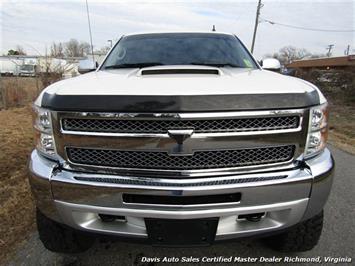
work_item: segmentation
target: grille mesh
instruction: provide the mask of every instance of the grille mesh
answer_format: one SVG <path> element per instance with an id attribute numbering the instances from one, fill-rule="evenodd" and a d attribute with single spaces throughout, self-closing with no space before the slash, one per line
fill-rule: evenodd
<path id="1" fill-rule="evenodd" d="M 100 166 L 104 166 L 124 168 L 149 169 L 174 170 L 189 170 L 200 169 L 223 168 L 246 166 L 265 164 L 289 161 L 293 157 L 295 149 L 295 145 L 285 145 L 287 146 L 268 147 L 247 149 L 231 150 L 197 151 L 193 155 L 185 156 L 170 156 L 167 152 L 135 151 L 109 150 L 80 148 L 67 148 L 67 155 L 71 162 L 80 164 Z"/>
<path id="2" fill-rule="evenodd" d="M 197 133 L 220 132 L 238 132 L 251 131 L 272 130 L 291 129 L 299 127 L 299 116 L 282 116 L 280 117 L 241 118 L 226 119 L 206 120 L 127 120 L 105 119 L 93 119 L 71 118 L 64 118 L 62 121 L 63 130 L 75 131 L 94 132 L 121 133 L 166 133 L 168 129 L 193 129 Z"/>
<path id="3" fill-rule="evenodd" d="M 266 181 L 283 179 L 287 177 L 287 175 L 283 175 L 279 176 L 270 176 L 246 178 L 233 179 L 225 180 L 220 180 L 208 181 L 188 183 L 177 183 L 179 182 L 172 183 L 164 182 L 160 182 L 145 180 L 140 180 L 128 179 L 116 178 L 94 177 L 86 177 L 76 176 L 75 179 L 81 181 L 95 182 L 110 183 L 116 184 L 133 185 L 152 186 L 175 187 L 189 187 L 204 186 L 227 185 L 245 183 Z"/>

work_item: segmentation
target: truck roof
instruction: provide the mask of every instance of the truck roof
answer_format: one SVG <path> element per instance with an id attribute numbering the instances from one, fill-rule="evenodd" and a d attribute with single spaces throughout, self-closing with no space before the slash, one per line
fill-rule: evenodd
<path id="1" fill-rule="evenodd" d="M 140 35 L 159 34 L 185 34 L 183 33 L 190 34 L 203 34 L 220 35 L 224 35 L 235 36 L 234 34 L 225 32 L 209 31 L 145 31 L 141 32 L 135 32 L 127 34 L 122 35 L 125 36 L 131 36 Z"/>

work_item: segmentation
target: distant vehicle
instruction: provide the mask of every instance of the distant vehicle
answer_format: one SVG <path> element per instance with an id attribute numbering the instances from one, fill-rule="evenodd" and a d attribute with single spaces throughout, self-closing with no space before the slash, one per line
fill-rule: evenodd
<path id="1" fill-rule="evenodd" d="M 20 68 L 19 76 L 35 77 L 36 75 L 36 66 L 31 64 L 23 64 L 25 65 L 21 65 Z"/>
<path id="2" fill-rule="evenodd" d="M 0 70 L 1 76 L 17 76 L 19 73 L 19 67 L 22 62 L 17 62 L 17 60 L 13 60 L 6 58 L 0 58 Z"/>
<path id="3" fill-rule="evenodd" d="M 296 74 L 296 70 L 292 68 L 288 68 L 284 67 L 282 69 L 281 67 L 281 72 L 279 73 L 290 76 L 295 76 Z"/>

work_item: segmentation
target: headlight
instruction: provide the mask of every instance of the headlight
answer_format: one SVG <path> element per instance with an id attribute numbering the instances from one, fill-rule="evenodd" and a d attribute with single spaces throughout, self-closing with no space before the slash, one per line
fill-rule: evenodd
<path id="1" fill-rule="evenodd" d="M 35 135 L 36 147 L 39 152 L 45 156 L 54 159 L 55 155 L 56 155 L 55 146 L 54 140 L 52 132 L 52 128 L 51 115 L 49 110 L 33 105 L 33 123 L 35 130 Z"/>
<path id="2" fill-rule="evenodd" d="M 310 118 L 309 127 L 306 146 L 305 151 L 305 157 L 310 157 L 315 155 L 321 152 L 325 148 L 328 135 L 328 120 L 329 114 L 328 107 L 327 103 L 311 108 L 310 113 Z"/>

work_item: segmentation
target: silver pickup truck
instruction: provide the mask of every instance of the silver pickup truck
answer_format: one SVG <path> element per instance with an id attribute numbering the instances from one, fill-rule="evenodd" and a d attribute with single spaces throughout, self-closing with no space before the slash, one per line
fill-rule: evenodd
<path id="1" fill-rule="evenodd" d="M 266 70 L 281 67 L 275 60 L 265 60 L 259 64 L 235 35 L 215 32 L 154 33 L 124 35 L 111 50 L 102 64 L 96 68 L 94 64 L 83 65 L 79 71 L 90 73 L 52 84 L 43 91 L 34 104 L 34 125 L 37 143 L 29 161 L 30 181 L 37 208 L 37 224 L 40 238 L 47 249 L 58 252 L 80 252 L 89 248 L 98 234 L 105 234 L 143 242 L 156 246 L 203 246 L 218 241 L 242 237 L 261 236 L 275 249 L 285 251 L 303 251 L 312 249 L 320 238 L 323 221 L 323 209 L 332 185 L 333 158 L 326 146 L 328 130 L 328 110 L 326 100 L 317 87 L 303 80 Z"/>

